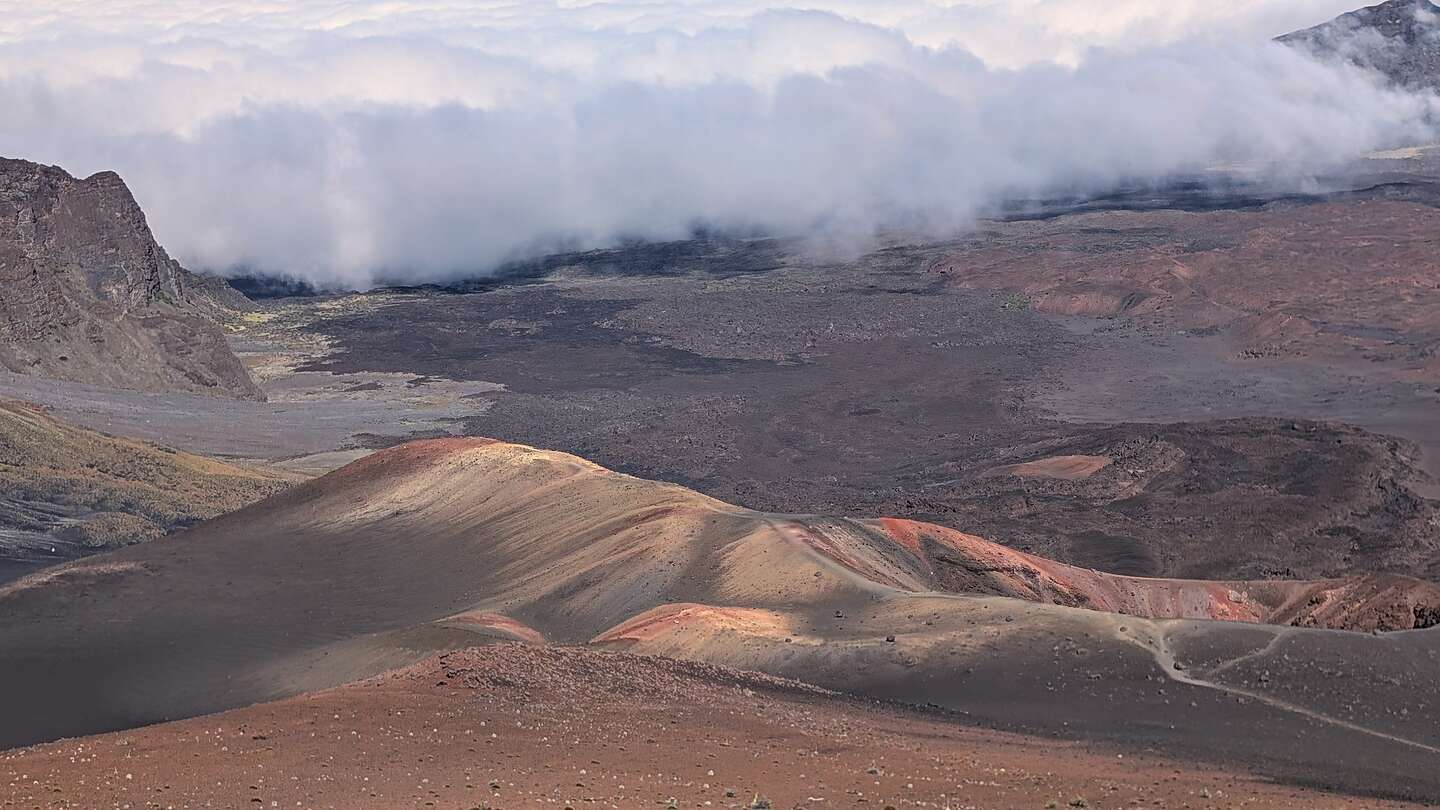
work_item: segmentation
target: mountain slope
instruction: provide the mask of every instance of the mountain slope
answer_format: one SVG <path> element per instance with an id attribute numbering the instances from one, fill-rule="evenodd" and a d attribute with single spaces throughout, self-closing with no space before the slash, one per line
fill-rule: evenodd
<path id="1" fill-rule="evenodd" d="M 566 454 L 477 439 L 417 442 L 380 453 L 184 533 L 40 572 L 0 589 L 0 717 L 0 745 L 11 745 L 189 716 L 336 685 L 442 651 L 501 639 L 607 647 L 770 672 L 852 692 L 947 707 L 978 720 L 1072 734 L 1178 744 L 1212 757 L 1241 757 L 1370 790 L 1440 797 L 1440 688 L 1426 673 L 1440 649 L 1440 629 L 1374 635 L 1252 623 L 1261 620 L 1357 628 L 1420 627 L 1434 622 L 1435 586 L 1401 578 L 1299 583 L 1208 583 L 1109 576 L 1024 555 L 949 529 L 912 522 L 769 514 L 740 509 L 680 487 L 623 476 Z M 1228 622 L 1176 620 L 1167 616 L 1236 619 Z"/>
<path id="2" fill-rule="evenodd" d="M 239 508 L 276 493 L 301 479 L 297 476 L 236 466 L 206 458 L 104 435 L 60 422 L 34 406 L 0 398 L 0 582 L 5 581 L 5 567 L 26 568 L 151 539 Z"/>
<path id="3" fill-rule="evenodd" d="M 1345 14 L 1327 23 L 1279 37 L 1277 41 L 1306 48 L 1322 56 L 1337 56 L 1377 70 L 1398 85 L 1410 88 L 1440 89 L 1440 8 L 1428 0 L 1390 0 L 1384 3 Z"/>
<path id="4" fill-rule="evenodd" d="M 221 280 L 191 274 L 170 258 L 155 240 L 138 205 L 119 176 L 107 171 L 80 181 L 58 168 L 0 158 L 0 305 L 0 367 L 22 373 L 97 384 L 156 391 L 187 391 L 254 399 L 263 397 L 227 344 L 216 318 L 249 305 L 247 300 Z"/>

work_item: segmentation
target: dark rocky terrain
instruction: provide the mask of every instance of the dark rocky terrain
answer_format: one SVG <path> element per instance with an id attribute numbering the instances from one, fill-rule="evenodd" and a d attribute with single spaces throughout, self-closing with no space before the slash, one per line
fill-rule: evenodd
<path id="1" fill-rule="evenodd" d="M 1130 574 L 1211 578 L 1320 577 L 1372 570 L 1433 577 L 1440 571 L 1435 472 L 1440 453 L 1440 365 L 1436 365 L 1440 296 L 1431 241 L 1440 213 L 1428 204 L 1363 198 L 1223 211 L 1118 211 L 995 224 L 956 244 L 892 247 L 852 261 L 821 260 L 783 242 L 704 242 L 638 247 L 569 257 L 539 273 L 461 293 L 431 290 L 360 295 L 374 306 L 334 306 L 301 327 L 331 342 L 334 351 L 302 367 L 314 372 L 408 372 L 419 390 L 447 379 L 499 382 L 505 389 L 475 397 L 486 408 L 453 430 L 570 451 L 628 472 L 682 483 L 731 502 L 769 511 L 891 515 L 937 522 L 1066 562 Z M 1105 463 L 1081 476 L 1012 473 L 1017 466 L 1064 456 L 1091 456 Z"/>
<path id="2" fill-rule="evenodd" d="M 1353 571 L 1393 571 L 1440 580 L 1440 503 L 1418 494 L 1405 483 L 1414 473 L 1415 450 L 1404 442 L 1343 425 L 1303 421 L 1251 418 L 1144 426 L 1133 425 L 1036 433 L 1028 442 L 970 458 L 967 462 L 935 465 L 900 478 L 915 494 L 901 511 L 1002 538 L 1016 548 L 1102 570 L 1145 576 L 1275 578 L 1330 576 Z M 1079 478 L 1041 468 L 1033 472 L 1014 466 L 1078 456 L 1103 461 L 1104 467 Z"/>
<path id="3" fill-rule="evenodd" d="M 1324 57 L 1339 57 L 1378 71 L 1400 86 L 1415 89 L 1440 89 L 1440 9 L 1429 0 L 1391 0 L 1345 14 L 1330 22 L 1280 37 L 1277 41 L 1306 48 Z"/>
<path id="4" fill-rule="evenodd" d="M 198 276 L 185 270 L 157 244 L 138 205 L 120 177 L 108 171 L 78 180 L 61 169 L 18 160 L 0 159 L 0 338 L 0 367 L 24 374 L 153 391 L 192 391 L 227 397 L 260 398 L 260 392 L 229 347 L 217 320 L 249 306 L 247 299 L 219 279 Z"/>
<path id="5" fill-rule="evenodd" d="M 889 515 L 936 522 L 1058 560 L 1117 573 L 1200 578 L 1321 578 L 1376 571 L 1434 578 L 1440 570 L 1439 485 L 1440 291 L 1432 242 L 1440 212 L 1425 180 L 1308 198 L 1205 206 L 1133 210 L 1099 210 L 991 223 L 954 242 L 926 245 L 903 242 L 859 257 L 827 257 L 794 240 L 710 238 L 563 255 L 512 268 L 514 274 L 445 288 L 270 299 L 245 320 L 234 343 L 274 401 L 250 403 L 176 395 L 126 395 L 51 381 L 5 384 L 78 424 L 208 454 L 328 467 L 409 438 L 470 433 L 568 451 L 637 475 L 682 483 L 731 502 L 766 511 Z M 1095 465 L 1054 473 L 1052 459 L 1094 458 Z"/>

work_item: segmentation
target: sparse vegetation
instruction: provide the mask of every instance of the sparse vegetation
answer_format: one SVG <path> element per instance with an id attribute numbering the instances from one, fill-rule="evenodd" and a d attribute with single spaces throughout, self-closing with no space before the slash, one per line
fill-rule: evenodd
<path id="1" fill-rule="evenodd" d="M 56 420 L 43 411 L 18 402 L 0 399 L 0 528 L 47 533 L 62 544 L 92 550 L 146 541 L 244 506 L 287 488 L 299 478 L 288 473 L 231 465 L 203 457 L 108 436 Z"/>
<path id="2" fill-rule="evenodd" d="M 1002 309 L 1006 311 L 1028 311 L 1031 307 L 1031 302 L 1029 298 L 1019 293 L 1012 293 L 1002 305 Z"/>

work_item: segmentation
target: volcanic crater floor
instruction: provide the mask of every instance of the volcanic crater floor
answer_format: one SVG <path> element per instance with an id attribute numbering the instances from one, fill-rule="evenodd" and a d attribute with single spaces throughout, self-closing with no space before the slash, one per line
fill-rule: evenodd
<path id="1" fill-rule="evenodd" d="M 700 664 L 579 649 L 502 644 L 444 654 L 357 684 L 210 716 L 0 753 L 0 807 L 88 808 L 115 807 L 492 808 L 542 806 L 566 807 L 825 808 L 1172 807 L 1176 808 L 1419 807 L 1408 803 L 1328 794 L 1149 752 L 973 728 L 906 707 L 829 693 L 800 683 Z"/>
<path id="2" fill-rule="evenodd" d="M 1426 580 L 1440 579 L 1440 416 L 1434 202 L 1362 194 L 1233 210 L 1102 211 L 986 226 L 949 244 L 891 246 L 860 257 L 824 257 L 785 241 L 708 239 L 560 256 L 490 283 L 269 301 L 232 339 L 271 401 L 237 403 L 0 376 L 7 391 L 78 425 L 237 461 L 326 476 L 175 535 L 0 585 L 0 745 L 109 732 L 0 754 L 0 775 L 20 806 L 86 806 L 84 790 L 112 805 L 335 806 L 572 804 L 746 806 L 762 793 L 781 806 L 1382 806 L 1382 800 L 1440 802 L 1440 640 Z M 761 671 L 851 693 L 842 697 L 736 671 Z M 1304 267 L 1309 277 L 1245 272 L 1280 262 Z M 502 638 L 572 647 L 470 647 Z"/>

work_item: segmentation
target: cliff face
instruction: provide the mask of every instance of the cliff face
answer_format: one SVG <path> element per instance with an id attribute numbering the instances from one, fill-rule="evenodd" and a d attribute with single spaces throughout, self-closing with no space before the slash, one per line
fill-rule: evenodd
<path id="1" fill-rule="evenodd" d="M 1415 89 L 1440 89 L 1440 9 L 1429 0 L 1392 0 L 1345 14 L 1328 23 L 1282 36 L 1277 41 L 1306 48 L 1322 56 L 1336 56 L 1376 70 L 1399 86 Z"/>
<path id="2" fill-rule="evenodd" d="M 244 398 L 263 397 L 227 344 L 217 319 L 251 306 L 248 300 L 221 280 L 198 276 L 185 270 L 157 244 L 136 201 L 117 174 L 105 172 L 80 180 L 57 168 L 0 157 L 0 366 L 18 373 L 152 391 L 189 391 Z"/>

